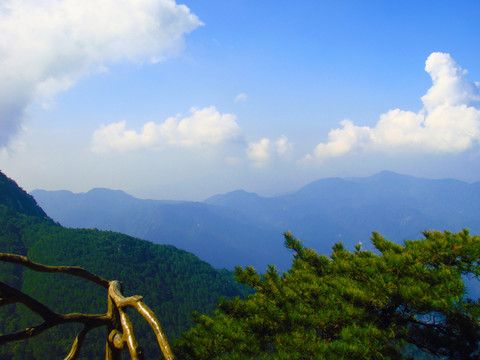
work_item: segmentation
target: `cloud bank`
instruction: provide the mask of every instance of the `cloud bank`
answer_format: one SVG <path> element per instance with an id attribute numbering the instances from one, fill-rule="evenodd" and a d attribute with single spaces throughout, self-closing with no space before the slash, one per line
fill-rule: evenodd
<path id="1" fill-rule="evenodd" d="M 138 133 L 133 130 L 127 130 L 125 121 L 103 126 L 93 134 L 92 151 L 96 153 L 102 153 L 114 150 L 121 151 L 127 151 L 141 149 L 160 149 L 170 146 L 189 148 L 196 148 L 208 146 L 215 146 L 230 141 L 236 141 L 240 136 L 240 129 L 233 114 L 222 114 L 213 106 L 200 109 L 191 109 L 191 115 L 182 119 L 171 117 L 160 123 L 149 122 L 143 125 L 142 131 Z"/>
<path id="2" fill-rule="evenodd" d="M 471 148 L 480 142 L 480 83 L 473 83 L 466 79 L 467 71 L 460 68 L 449 54 L 437 52 L 430 54 L 426 62 L 425 71 L 431 76 L 433 85 L 421 99 L 423 103 L 422 109 L 418 113 L 397 109 L 391 110 L 381 116 L 375 127 L 358 126 L 348 119 L 340 122 L 341 127 L 330 131 L 327 142 L 318 144 L 315 148 L 312 155 L 307 155 L 306 160 L 315 158 L 320 161 L 324 161 L 330 158 L 341 156 L 355 150 L 376 150 L 394 152 L 459 153 Z"/>
<path id="3" fill-rule="evenodd" d="M 5 0 L 0 3 L 0 148 L 5 146 L 18 130 L 27 107 L 34 102 L 51 99 L 54 95 L 71 87 L 82 77 L 94 72 L 103 70 L 108 65 L 122 61 L 148 62 L 158 62 L 182 49 L 184 44 L 184 35 L 202 24 L 199 20 L 185 5 L 178 5 L 172 0 L 44 0 L 40 1 L 26 0 Z"/>

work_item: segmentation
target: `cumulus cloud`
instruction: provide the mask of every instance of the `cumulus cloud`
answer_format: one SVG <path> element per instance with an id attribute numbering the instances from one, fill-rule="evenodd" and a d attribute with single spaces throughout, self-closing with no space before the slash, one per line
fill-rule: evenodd
<path id="1" fill-rule="evenodd" d="M 275 141 L 271 141 L 271 140 L 267 138 L 263 138 L 258 142 L 253 142 L 249 143 L 246 151 L 248 159 L 252 161 L 252 165 L 255 167 L 262 167 L 266 165 L 269 161 L 275 157 L 278 158 L 283 158 L 285 159 L 289 157 L 293 148 L 293 144 L 289 142 L 286 136 L 283 135 Z"/>
<path id="2" fill-rule="evenodd" d="M 185 5 L 177 5 L 174 0 L 46 0 L 39 1 L 26 0 L 4 0 L 0 6 L 0 85 L 0 147 L 6 146 L 11 138 L 19 129 L 26 107 L 36 101 L 49 99 L 59 92 L 68 89 L 82 77 L 90 73 L 103 70 L 106 66 L 121 61 L 156 62 L 181 50 L 184 44 L 183 36 L 202 24 L 198 19 Z"/>
<path id="3" fill-rule="evenodd" d="M 92 151 L 96 153 L 107 152 L 113 150 L 125 151 L 148 148 L 153 149 L 160 149 L 170 146 L 190 148 L 218 145 L 230 141 L 234 141 L 240 137 L 240 129 L 233 114 L 222 114 L 213 106 L 201 109 L 191 109 L 191 115 L 183 118 L 171 117 L 160 123 L 149 122 L 145 124 L 140 132 L 126 129 L 126 121 L 110 124 L 102 127 L 93 134 Z"/>
<path id="4" fill-rule="evenodd" d="M 426 62 L 425 70 L 431 76 L 433 85 L 421 99 L 424 105 L 418 113 L 397 109 L 391 110 L 381 116 L 375 127 L 358 126 L 349 120 L 344 120 L 340 123 L 341 127 L 330 131 L 327 142 L 318 144 L 315 148 L 312 155 L 307 155 L 306 160 L 315 158 L 321 161 L 334 157 L 341 156 L 353 150 L 410 151 L 419 151 L 431 153 L 458 153 L 473 147 L 480 139 L 480 84 L 471 82 L 466 78 L 467 72 L 459 67 L 449 54 L 437 52 L 430 55 Z"/>

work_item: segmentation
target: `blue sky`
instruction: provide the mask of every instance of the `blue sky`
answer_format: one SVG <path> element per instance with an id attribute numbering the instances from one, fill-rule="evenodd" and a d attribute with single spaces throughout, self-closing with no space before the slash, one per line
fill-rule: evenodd
<path id="1" fill-rule="evenodd" d="M 232 0 L 175 2 L 167 0 L 45 0 L 41 1 L 3 0 L 0 4 L 0 169 L 26 189 L 87 191 L 95 186 L 122 189 L 137 196 L 149 198 L 201 200 L 211 195 L 241 188 L 268 196 L 294 190 L 310 181 L 329 176 L 366 176 L 385 169 L 407 174 L 435 178 L 451 177 L 472 182 L 480 180 L 480 88 L 479 1 L 387 1 L 264 1 Z"/>

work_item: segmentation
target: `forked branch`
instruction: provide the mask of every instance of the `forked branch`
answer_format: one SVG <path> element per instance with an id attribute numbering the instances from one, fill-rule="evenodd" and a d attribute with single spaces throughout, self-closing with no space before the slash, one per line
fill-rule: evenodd
<path id="1" fill-rule="evenodd" d="M 42 317 L 44 321 L 39 325 L 15 333 L 5 334 L 0 334 L 0 345 L 10 342 L 27 339 L 38 335 L 55 326 L 68 323 L 80 323 L 84 326 L 75 339 L 70 351 L 65 360 L 74 360 L 78 358 L 86 334 L 91 330 L 100 326 L 107 326 L 109 330 L 107 341 L 106 360 L 113 360 L 120 359 L 122 349 L 128 348 L 132 360 L 143 360 L 143 352 L 135 337 L 132 324 L 124 309 L 129 306 L 135 308 L 147 321 L 155 333 L 160 348 L 166 360 L 173 360 L 174 356 L 158 320 L 155 315 L 142 301 L 142 297 L 137 295 L 125 298 L 120 291 L 120 282 L 106 280 L 80 267 L 56 266 L 47 266 L 33 262 L 24 256 L 0 253 L 0 261 L 8 262 L 26 267 L 38 272 L 61 273 L 79 277 L 97 284 L 108 289 L 108 310 L 106 314 L 95 315 L 74 313 L 70 314 L 58 314 L 42 303 L 22 292 L 0 281 L 0 306 L 17 303 L 21 303 Z"/>

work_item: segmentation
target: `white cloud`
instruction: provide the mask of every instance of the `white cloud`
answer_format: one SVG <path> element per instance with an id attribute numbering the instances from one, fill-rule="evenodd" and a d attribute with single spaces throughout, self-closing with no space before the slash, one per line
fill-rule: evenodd
<path id="1" fill-rule="evenodd" d="M 0 7 L 0 89 L 0 147 L 6 146 L 13 135 L 18 131 L 26 107 L 35 101 L 43 101 L 71 87 L 82 77 L 90 73 L 104 70 L 108 65 L 121 61 L 156 62 L 181 50 L 184 44 L 183 36 L 201 24 L 197 17 L 184 5 L 178 5 L 172 0 L 44 0 L 40 1 L 16 0 L 4 0 Z"/>
<path id="2" fill-rule="evenodd" d="M 122 121 L 104 126 L 103 126 L 93 134 L 92 151 L 98 153 L 106 152 L 112 150 L 125 151 L 146 148 L 163 148 L 167 146 L 174 146 L 190 148 L 206 146 L 213 146 L 230 141 L 236 141 L 240 136 L 240 130 L 234 115 L 230 114 L 220 114 L 214 106 L 201 109 L 191 109 L 191 115 L 182 119 L 171 117 L 160 123 L 150 122 L 144 125 L 140 134 L 133 130 L 126 130 L 126 121 Z"/>
<path id="3" fill-rule="evenodd" d="M 246 151 L 247 157 L 251 160 L 254 167 L 262 167 L 266 165 L 271 159 L 275 157 L 280 158 L 288 158 L 293 148 L 293 144 L 291 144 L 286 136 L 282 135 L 280 138 L 275 141 L 271 141 L 271 140 L 267 138 L 263 138 L 258 142 L 253 142 L 249 143 Z"/>
<path id="4" fill-rule="evenodd" d="M 240 93 L 235 97 L 234 101 L 237 102 L 242 102 L 247 100 L 248 99 L 248 95 L 245 93 Z"/>
<path id="5" fill-rule="evenodd" d="M 278 156 L 284 158 L 288 158 L 290 155 L 293 149 L 293 144 L 289 142 L 287 136 L 283 135 L 278 139 L 276 140 L 274 144 L 276 152 Z"/>
<path id="6" fill-rule="evenodd" d="M 329 142 L 325 144 L 322 143 L 318 144 L 314 150 L 314 155 L 320 159 L 339 156 L 343 155 L 352 150 L 353 147 L 360 143 L 362 143 L 370 137 L 370 129 L 366 127 L 361 127 L 355 126 L 350 120 L 344 120 L 341 122 L 342 128 L 340 129 L 335 129 L 330 131 L 328 136 Z"/>
<path id="7" fill-rule="evenodd" d="M 404 151 L 418 151 L 432 153 L 459 153 L 472 147 L 480 141 L 480 85 L 469 81 L 465 77 L 467 72 L 459 67 L 449 54 L 436 52 L 430 55 L 426 62 L 425 70 L 430 74 L 433 84 L 426 94 L 421 98 L 424 106 L 418 113 L 396 109 L 381 115 L 375 127 L 357 126 L 349 120 L 344 120 L 340 123 L 341 128 L 334 129 L 329 132 L 327 142 L 318 144 L 315 148 L 313 154 L 315 158 L 321 161 L 333 157 L 341 156 L 356 149 L 388 151 L 393 152 Z M 313 155 L 306 155 L 305 160 L 312 159 Z"/>
<path id="8" fill-rule="evenodd" d="M 261 167 L 263 165 L 269 160 L 271 155 L 270 153 L 271 141 L 266 138 L 262 138 L 259 142 L 253 143 L 249 143 L 247 150 L 246 150 L 248 158 L 253 161 L 253 165 L 257 167 Z"/>

